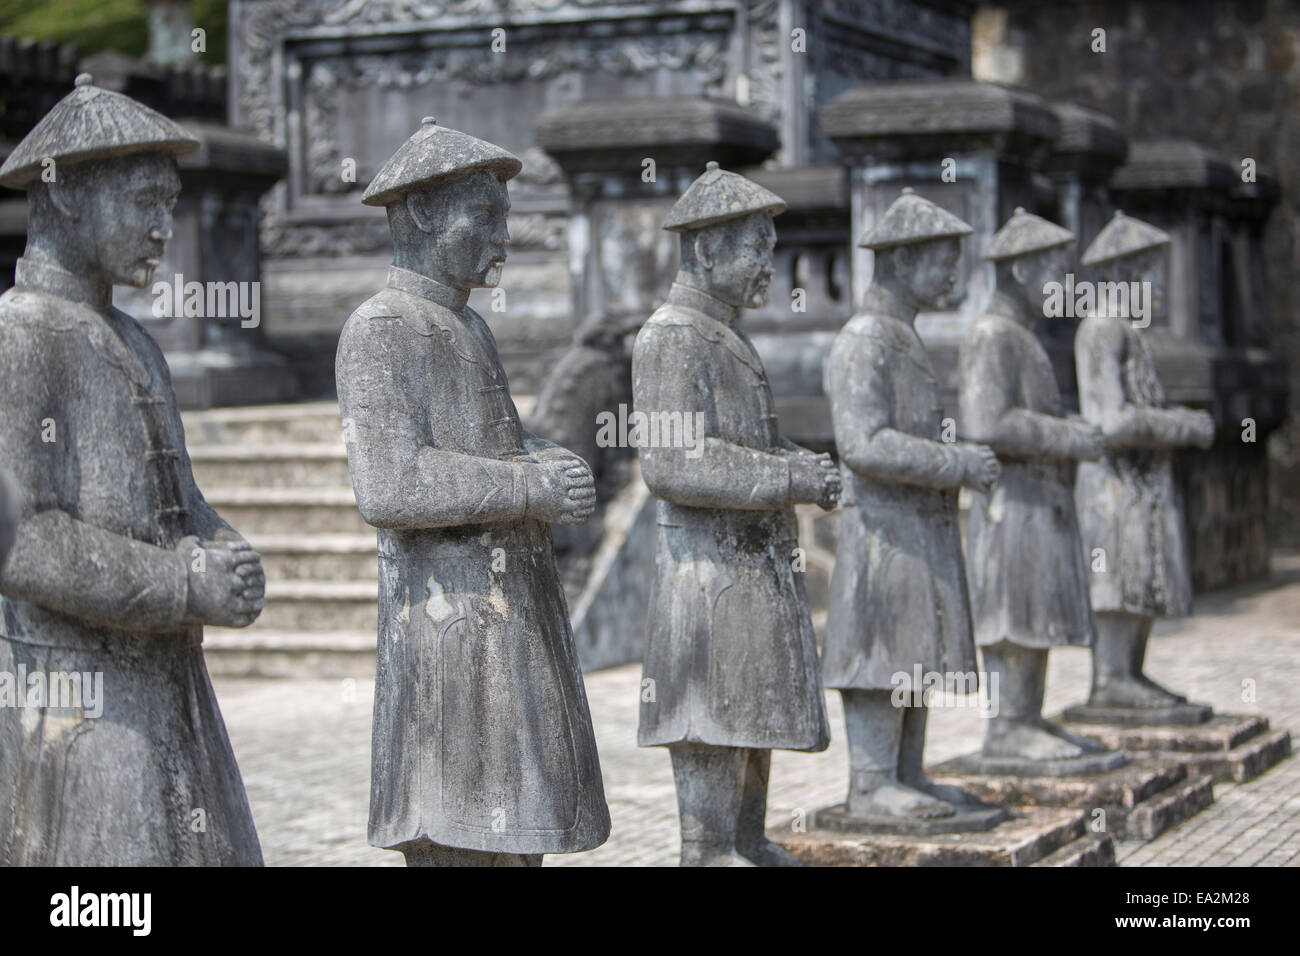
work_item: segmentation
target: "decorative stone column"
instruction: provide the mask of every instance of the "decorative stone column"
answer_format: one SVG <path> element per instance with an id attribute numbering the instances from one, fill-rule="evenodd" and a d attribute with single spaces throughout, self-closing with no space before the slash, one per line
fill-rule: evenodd
<path id="1" fill-rule="evenodd" d="M 994 268 L 980 258 L 993 233 L 1021 206 L 1038 211 L 1034 177 L 1057 139 L 1060 123 L 1051 108 L 1039 98 L 1023 91 L 965 79 L 865 84 L 849 91 L 819 111 L 820 124 L 850 167 L 853 233 L 852 301 L 857 303 L 871 281 L 873 254 L 856 246 L 856 239 L 867 231 L 906 185 L 972 224 L 975 233 L 963 244 L 958 281 L 947 310 L 918 315 L 917 329 L 931 353 L 945 409 L 956 409 L 955 368 L 957 349 L 968 325 L 988 304 L 994 281 Z M 1072 364 L 1072 355 L 1052 354 L 1061 374 Z"/>
<path id="2" fill-rule="evenodd" d="M 660 229 L 668 209 L 711 160 L 730 170 L 754 164 L 773 154 L 778 145 L 777 130 L 734 103 L 700 98 L 603 100 L 564 106 L 543 114 L 534 132 L 538 145 L 560 165 L 573 193 L 568 239 L 574 315 L 576 321 L 598 312 L 642 311 L 647 317 L 663 300 L 677 267 L 677 237 Z"/>
<path id="3" fill-rule="evenodd" d="M 1242 184 L 1237 170 L 1211 150 L 1186 140 L 1163 139 L 1132 142 L 1128 159 L 1111 178 L 1110 191 L 1114 205 L 1169 232 L 1173 238 L 1166 314 L 1153 313 L 1150 342 L 1169 400 L 1208 409 L 1218 425 L 1217 443 L 1208 452 L 1182 451 L 1177 460 L 1192 548 L 1194 581 L 1198 591 L 1264 576 L 1268 571 L 1269 469 L 1265 441 L 1286 414 L 1287 381 L 1282 356 L 1268 348 L 1261 247 L 1264 224 L 1277 195 L 1268 176 L 1253 184 Z"/>

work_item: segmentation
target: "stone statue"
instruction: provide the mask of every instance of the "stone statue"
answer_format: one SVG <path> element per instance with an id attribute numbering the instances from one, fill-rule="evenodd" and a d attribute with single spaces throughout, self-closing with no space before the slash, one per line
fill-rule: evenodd
<path id="1" fill-rule="evenodd" d="M 987 492 L 998 476 L 997 458 L 986 445 L 941 440 L 943 415 L 928 354 L 913 326 L 918 311 L 940 307 L 954 285 L 962 238 L 973 231 L 964 221 L 906 189 L 858 244 L 875 252 L 872 282 L 858 311 L 836 338 L 826 362 L 825 383 L 846 485 L 822 660 L 824 685 L 839 689 L 843 699 L 851 767 L 847 815 L 883 823 L 953 817 L 959 810 L 988 809 L 956 789 L 931 783 L 921 772 L 927 709 L 918 700 L 924 688 L 910 686 L 917 671 L 944 675 L 948 683 L 975 673 L 975 652 L 958 522 L 957 493 L 961 486 Z M 898 689 L 904 690 L 902 707 L 895 700 Z"/>
<path id="2" fill-rule="evenodd" d="M 1206 413 L 1167 404 L 1145 336 L 1126 315 L 1106 314 L 1109 297 L 1098 297 L 1098 309 L 1083 319 L 1074 338 L 1081 412 L 1104 431 L 1107 449 L 1100 460 L 1079 465 L 1075 494 L 1083 548 L 1091 563 L 1090 594 L 1097 625 L 1089 710 L 1131 712 L 1134 718 L 1172 717 L 1179 713 L 1208 716 L 1208 711 L 1157 685 L 1141 672 L 1154 616 L 1189 614 L 1192 596 L 1189 558 L 1172 475 L 1172 451 L 1182 446 L 1210 447 L 1214 437 L 1213 419 Z M 1102 282 L 1145 284 L 1127 287 L 1149 290 L 1146 306 L 1153 311 L 1163 302 L 1169 235 L 1151 225 L 1118 212 L 1096 237 L 1082 259 Z"/>
<path id="3" fill-rule="evenodd" d="M 378 530 L 380 594 L 369 835 L 371 845 L 403 851 L 408 865 L 538 866 L 542 854 L 586 851 L 606 841 L 610 825 L 588 706 L 552 545 L 549 523 L 580 523 L 589 517 L 595 500 L 591 471 L 581 458 L 522 429 L 491 330 L 467 302 L 471 289 L 497 286 L 507 254 L 507 181 L 520 171 L 521 161 L 499 147 L 436 124 L 431 116 L 379 171 L 361 201 L 386 208 L 395 251 L 386 286 L 351 314 L 338 342 L 336 376 L 351 478 L 361 515 Z"/>
<path id="4" fill-rule="evenodd" d="M 19 518 L 19 507 L 21 491 L 7 469 L 0 468 L 0 567 L 1 569 L 14 542 Z"/>
<path id="5" fill-rule="evenodd" d="M 1074 237 L 1069 231 L 1018 208 L 993 238 L 984 256 L 996 265 L 996 287 L 987 311 L 975 320 L 960 349 L 958 430 L 964 438 L 991 446 L 1001 465 L 1000 479 L 991 492 L 973 492 L 966 559 L 975 634 L 990 682 L 997 676 L 999 693 L 995 715 L 988 720 L 982 756 L 1009 772 L 1084 772 L 1112 765 L 1122 758 L 1045 720 L 1041 715 L 1048 649 L 1057 645 L 1092 645 L 1094 634 L 1085 563 L 1072 496 L 1076 462 L 1099 459 L 1104 448 L 1101 429 L 1080 419 L 1066 417 L 1050 359 L 1033 332 L 1048 294 L 1048 283 L 1064 278 Z M 1118 760 L 1088 760 L 1089 754 Z"/>
<path id="6" fill-rule="evenodd" d="M 14 474 L 21 520 L 0 580 L 0 865 L 261 865 L 262 857 L 245 793 L 200 649 L 204 625 L 247 626 L 262 609 L 264 580 L 259 555 L 205 502 L 192 477 L 180 417 L 163 354 L 140 323 L 111 306 L 112 285 L 146 288 L 172 231 L 172 211 L 181 187 L 175 158 L 198 148 L 198 142 L 176 123 L 124 96 L 95 86 L 85 73 L 8 157 L 0 171 L 0 184 L 28 191 L 28 239 L 11 288 L 0 299 L 0 462 Z"/>
<path id="7" fill-rule="evenodd" d="M 774 216 L 786 208 L 780 197 L 711 162 L 673 207 L 663 228 L 680 234 L 681 265 L 666 303 L 649 318 L 636 338 L 633 359 L 634 410 L 648 418 L 650 434 L 638 447 L 644 479 L 658 501 L 657 571 L 652 585 L 641 697 L 639 745 L 670 747 L 681 819 L 681 865 L 797 865 L 795 859 L 763 836 L 771 748 L 820 751 L 830 742 L 814 638 L 798 557 L 794 503 L 809 502 L 831 510 L 839 498 L 840 477 L 829 457 L 802 449 L 779 436 L 773 399 L 761 361 L 739 323 L 741 310 L 764 304 L 773 267 Z"/>

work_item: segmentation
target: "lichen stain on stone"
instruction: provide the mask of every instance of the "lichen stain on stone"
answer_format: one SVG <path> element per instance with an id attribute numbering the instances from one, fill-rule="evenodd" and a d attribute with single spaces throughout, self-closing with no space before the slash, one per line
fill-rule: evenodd
<path id="1" fill-rule="evenodd" d="M 446 599 L 443 588 L 431 573 L 428 583 L 429 598 L 425 605 L 425 614 L 436 623 L 441 623 L 447 620 L 455 612 L 452 604 Z"/>
<path id="2" fill-rule="evenodd" d="M 1005 495 L 1004 488 L 999 485 L 991 494 L 987 515 L 992 522 L 998 522 L 1002 521 L 1005 511 Z"/>

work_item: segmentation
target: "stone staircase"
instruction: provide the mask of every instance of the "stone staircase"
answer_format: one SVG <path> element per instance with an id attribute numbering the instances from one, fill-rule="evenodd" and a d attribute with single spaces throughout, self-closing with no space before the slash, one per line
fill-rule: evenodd
<path id="1" fill-rule="evenodd" d="M 197 483 L 208 502 L 261 553 L 267 577 L 266 607 L 257 621 L 247 629 L 207 628 L 205 645 L 209 668 L 216 675 L 365 677 L 373 673 L 376 626 L 377 573 L 375 532 L 362 521 L 352 493 L 337 407 L 333 401 L 305 404 L 224 408 L 184 414 L 187 443 Z"/>

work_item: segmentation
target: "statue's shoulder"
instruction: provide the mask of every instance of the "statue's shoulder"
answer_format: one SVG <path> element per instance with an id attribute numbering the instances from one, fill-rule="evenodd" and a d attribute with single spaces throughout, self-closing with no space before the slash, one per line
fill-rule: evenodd
<path id="1" fill-rule="evenodd" d="M 385 287 L 361 303 L 350 315 L 347 324 L 368 328 L 370 323 L 377 321 L 382 324 L 387 320 L 400 320 L 404 311 L 409 311 L 409 303 L 403 301 L 404 297 L 395 294 L 395 290 Z"/>
<path id="2" fill-rule="evenodd" d="M 1123 349 L 1128 338 L 1129 327 L 1126 321 L 1116 321 L 1112 318 L 1091 312 L 1082 318 L 1076 331 L 1076 342 L 1091 346 Z"/>
<path id="3" fill-rule="evenodd" d="M 983 313 L 973 321 L 965 339 L 965 344 L 978 347 L 1003 346 L 1012 343 L 1021 337 L 1025 330 L 1013 321 L 997 313 Z"/>
<path id="4" fill-rule="evenodd" d="M 858 312 L 843 326 L 839 338 L 857 350 L 883 350 L 906 351 L 908 343 L 903 334 L 908 332 L 906 325 L 889 316 L 871 312 Z"/>
<path id="5" fill-rule="evenodd" d="M 0 295 L 0 323 L 15 334 L 24 329 L 31 332 L 50 331 L 70 331 L 79 327 L 85 318 L 86 307 L 49 293 L 28 289 L 11 288 Z"/>

